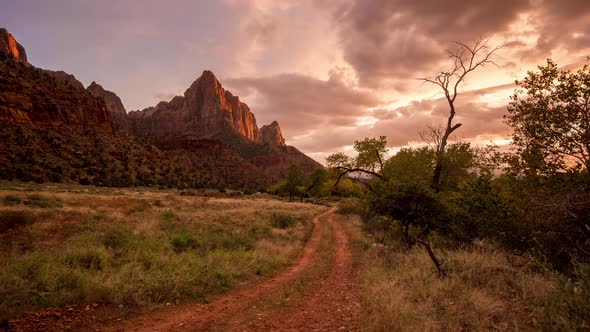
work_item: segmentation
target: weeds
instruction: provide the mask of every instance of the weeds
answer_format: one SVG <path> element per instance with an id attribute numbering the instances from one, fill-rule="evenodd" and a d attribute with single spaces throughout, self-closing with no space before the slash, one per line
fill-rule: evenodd
<path id="1" fill-rule="evenodd" d="M 5 196 L 4 195 L 3 204 L 7 206 L 14 206 L 20 204 L 22 200 L 21 200 L 20 196 L 10 194 Z"/>
<path id="2" fill-rule="evenodd" d="M 295 220 L 291 214 L 280 211 L 276 211 L 271 214 L 271 225 L 276 228 L 280 228 L 283 229 L 287 228 L 291 226 L 295 223 Z"/>
<path id="3" fill-rule="evenodd" d="M 155 192 L 120 189 L 98 188 L 88 191 L 62 184 L 56 185 L 60 193 L 59 198 L 46 194 L 47 188 L 36 184 L 24 183 L 22 188 L 15 185 L 9 192 L 0 192 L 1 197 L 13 195 L 14 191 L 33 192 L 24 197 L 20 210 L 0 210 L 0 236 L 4 236 L 2 244 L 6 253 L 0 259 L 0 319 L 13 317 L 24 312 L 65 305 L 101 302 L 131 305 L 144 305 L 190 299 L 205 301 L 211 296 L 225 291 L 242 281 L 262 275 L 269 275 L 286 266 L 293 257 L 297 257 L 309 230 L 306 224 L 293 221 L 308 219 L 326 208 L 310 205 L 304 210 L 299 206 L 278 201 L 180 196 L 173 191 Z M 281 211 L 289 216 L 286 223 L 288 230 L 273 230 L 271 215 L 273 211 Z M 53 207 L 64 206 L 68 209 L 37 211 L 38 207 Z M 19 229 L 15 234 L 3 235 L 9 229 Z M 165 205 L 165 210 L 150 207 Z M 284 232 L 288 239 L 274 231 Z M 34 192 L 44 190 L 42 195 Z"/>
<path id="4" fill-rule="evenodd" d="M 17 211 L 7 210 L 5 211 L 0 211 L 0 234 L 17 227 L 24 226 L 30 224 L 34 222 L 36 218 L 30 213 L 26 211 Z"/>
<path id="5" fill-rule="evenodd" d="M 63 206 L 63 202 L 60 198 L 53 196 L 49 196 L 38 194 L 33 194 L 28 196 L 28 200 L 27 205 L 38 208 L 58 208 Z"/>

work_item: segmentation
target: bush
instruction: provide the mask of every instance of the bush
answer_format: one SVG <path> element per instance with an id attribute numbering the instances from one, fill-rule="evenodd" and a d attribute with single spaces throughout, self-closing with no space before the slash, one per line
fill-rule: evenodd
<path id="1" fill-rule="evenodd" d="M 11 229 L 19 226 L 23 226 L 34 222 L 34 218 L 31 215 L 24 211 L 0 211 L 0 233 L 3 233 Z"/>
<path id="2" fill-rule="evenodd" d="M 125 251 L 129 248 L 131 241 L 133 237 L 133 232 L 128 228 L 124 226 L 116 226 L 112 227 L 106 231 L 103 237 L 102 242 L 105 247 L 118 251 Z"/>
<path id="3" fill-rule="evenodd" d="M 183 232 L 175 235 L 172 237 L 171 242 L 173 249 L 176 253 L 179 253 L 187 251 L 191 249 L 195 249 L 199 247 L 199 244 L 196 237 L 191 234 L 187 232 Z"/>
<path id="4" fill-rule="evenodd" d="M 6 195 L 3 200 L 4 205 L 9 206 L 13 206 L 17 205 L 21 203 L 21 198 L 19 197 L 20 196 L 8 194 L 10 195 Z"/>
<path id="5" fill-rule="evenodd" d="M 283 229 L 287 228 L 291 226 L 295 223 L 295 220 L 292 215 L 285 212 L 278 211 L 271 213 L 271 225 L 276 228 L 280 228 Z"/>
<path id="6" fill-rule="evenodd" d="M 362 209 L 361 204 L 358 200 L 347 199 L 339 204 L 338 213 L 346 215 L 351 214 L 360 214 L 358 210 Z"/>
<path id="7" fill-rule="evenodd" d="M 553 289 L 548 298 L 545 307 L 545 318 L 542 323 L 543 330 L 548 331 L 587 331 L 590 327 L 590 264 L 577 264 L 575 267 L 575 281 L 565 280 L 559 281 L 558 285 Z"/>
<path id="8" fill-rule="evenodd" d="M 104 261 L 101 254 L 98 250 L 87 249 L 85 250 L 72 252 L 67 254 L 65 257 L 65 263 L 71 267 L 84 269 L 91 270 L 101 270 L 103 267 Z"/>
<path id="9" fill-rule="evenodd" d="M 37 194 L 33 194 L 28 196 L 28 203 L 31 207 L 46 208 L 53 208 L 62 207 L 62 205 L 63 207 L 62 200 L 56 197 L 52 196 L 48 196 Z"/>

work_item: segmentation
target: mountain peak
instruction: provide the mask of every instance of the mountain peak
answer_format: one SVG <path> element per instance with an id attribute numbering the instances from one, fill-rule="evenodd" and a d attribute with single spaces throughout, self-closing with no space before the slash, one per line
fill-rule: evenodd
<path id="1" fill-rule="evenodd" d="M 6 56 L 12 57 L 19 61 L 24 63 L 28 63 L 27 58 L 26 52 L 23 46 L 17 42 L 13 35 L 4 28 L 0 28 L 0 53 Z"/>
<path id="2" fill-rule="evenodd" d="M 286 145 L 284 137 L 282 135 L 281 128 L 276 120 L 271 123 L 272 124 L 262 126 L 260 130 L 263 143 L 273 145 L 280 146 L 284 146 Z"/>

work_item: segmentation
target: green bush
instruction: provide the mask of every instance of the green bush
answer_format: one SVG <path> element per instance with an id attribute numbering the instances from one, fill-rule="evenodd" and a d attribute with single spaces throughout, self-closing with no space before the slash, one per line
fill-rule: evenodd
<path id="1" fill-rule="evenodd" d="M 256 241 L 253 237 L 241 232 L 233 231 L 229 231 L 217 226 L 212 225 L 207 228 L 204 233 L 201 234 L 200 238 L 203 244 L 202 248 L 208 251 L 221 249 L 226 250 L 251 250 L 255 248 Z"/>
<path id="2" fill-rule="evenodd" d="M 346 215 L 351 214 L 355 214 L 359 215 L 360 209 L 362 209 L 361 203 L 357 200 L 349 199 L 347 199 L 339 203 L 338 213 Z"/>
<path id="3" fill-rule="evenodd" d="M 271 214 L 271 225 L 276 228 L 280 228 L 283 229 L 287 228 L 291 226 L 295 223 L 295 220 L 291 214 L 284 212 L 280 211 L 276 211 Z"/>
<path id="4" fill-rule="evenodd" d="M 574 281 L 564 279 L 559 281 L 557 286 L 553 289 L 548 297 L 545 307 L 545 318 L 542 323 L 543 330 L 548 331 L 586 331 L 590 329 L 590 264 L 575 264 Z"/>
<path id="5" fill-rule="evenodd" d="M 56 197 L 52 196 L 48 196 L 37 194 L 33 194 L 28 196 L 28 203 L 31 207 L 44 208 L 53 208 L 62 207 L 63 205 L 62 200 Z"/>
<path id="6" fill-rule="evenodd" d="M 20 196 L 8 194 L 10 195 L 6 195 L 3 200 L 4 205 L 9 206 L 13 206 L 17 205 L 21 203 L 21 198 L 19 197 Z"/>
<path id="7" fill-rule="evenodd" d="M 171 238 L 171 242 L 173 249 L 176 253 L 179 253 L 198 248 L 199 247 L 199 243 L 196 237 L 191 234 L 187 232 L 183 232 L 175 235 Z"/>
<path id="8" fill-rule="evenodd" d="M 117 251 L 126 251 L 129 247 L 133 238 L 133 233 L 128 227 L 122 226 L 115 226 L 107 230 L 103 236 L 102 242 L 104 246 L 110 249 Z"/>
<path id="9" fill-rule="evenodd" d="M 87 249 L 79 251 L 74 251 L 66 254 L 64 260 L 67 265 L 74 268 L 79 268 L 89 270 L 101 270 L 104 266 L 104 262 L 103 255 L 98 250 L 94 249 Z"/>

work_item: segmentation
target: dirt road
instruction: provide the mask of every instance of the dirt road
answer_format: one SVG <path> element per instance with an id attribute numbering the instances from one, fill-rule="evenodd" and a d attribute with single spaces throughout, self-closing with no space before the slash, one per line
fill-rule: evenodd
<path id="1" fill-rule="evenodd" d="M 347 237 L 341 226 L 335 219 L 334 208 L 314 219 L 314 229 L 301 257 L 296 264 L 286 271 L 264 282 L 233 291 L 216 299 L 210 304 L 195 304 L 178 307 L 167 308 L 161 311 L 104 327 L 100 330 L 139 331 L 257 331 L 265 330 L 280 331 L 351 331 L 358 330 L 361 316 L 360 302 L 356 287 Z"/>

